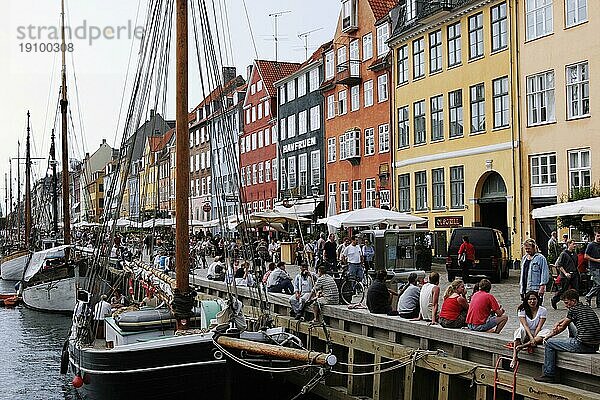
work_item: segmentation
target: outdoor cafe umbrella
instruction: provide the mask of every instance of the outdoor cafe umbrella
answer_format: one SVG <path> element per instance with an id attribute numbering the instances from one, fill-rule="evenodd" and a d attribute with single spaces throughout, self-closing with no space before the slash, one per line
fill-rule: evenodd
<path id="1" fill-rule="evenodd" d="M 295 215 L 296 214 L 284 213 L 273 210 L 263 210 L 265 211 L 255 212 L 250 215 L 250 220 L 263 221 L 269 223 L 286 223 L 290 222 L 297 223 L 303 223 L 308 224 L 312 223 L 311 219 L 306 218 Z"/>
<path id="2" fill-rule="evenodd" d="M 380 208 L 371 207 L 360 209 L 337 215 L 321 220 L 322 222 L 326 222 L 328 226 L 339 228 L 343 226 L 347 227 L 370 226 L 385 223 L 389 225 L 397 225 L 405 227 L 411 225 L 425 223 L 427 219 L 411 215 L 411 214 L 382 209 Z"/>
<path id="3" fill-rule="evenodd" d="M 592 198 L 569 202 L 561 203 L 535 209 L 531 212 L 534 219 L 576 215 L 591 216 L 600 214 L 600 197 Z M 587 217 L 586 220 L 594 219 L 592 217 Z"/>

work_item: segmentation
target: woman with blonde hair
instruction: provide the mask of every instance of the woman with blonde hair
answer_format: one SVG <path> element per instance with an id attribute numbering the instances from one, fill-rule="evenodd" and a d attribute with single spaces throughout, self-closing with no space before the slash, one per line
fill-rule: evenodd
<path id="1" fill-rule="evenodd" d="M 441 309 L 439 321 L 442 327 L 456 329 L 465 326 L 466 317 L 469 305 L 466 299 L 466 291 L 464 282 L 460 279 L 456 279 L 446 289 L 444 296 L 444 300 Z"/>

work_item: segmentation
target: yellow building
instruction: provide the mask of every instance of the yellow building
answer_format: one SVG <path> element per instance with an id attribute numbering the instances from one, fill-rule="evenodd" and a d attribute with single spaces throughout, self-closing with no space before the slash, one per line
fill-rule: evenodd
<path id="1" fill-rule="evenodd" d="M 452 3 L 407 0 L 406 5 L 397 9 L 397 22 L 389 42 L 392 52 L 394 100 L 393 106 L 396 192 L 394 202 L 397 209 L 428 218 L 428 229 L 445 230 L 448 240 L 452 228 L 462 226 L 487 226 L 499 229 L 507 241 L 518 243 L 522 241 L 521 200 L 518 148 L 519 143 L 516 105 L 516 65 L 510 61 L 515 59 L 514 10 L 512 0 L 465 0 Z M 512 246 L 512 258 L 520 258 L 520 246 Z"/>
<path id="2" fill-rule="evenodd" d="M 527 197 L 522 210 L 525 232 L 535 238 L 544 251 L 550 233 L 556 226 L 555 219 L 533 221 L 529 218 L 532 209 L 560 202 L 574 188 L 589 187 L 600 180 L 600 152 L 597 148 L 600 129 L 592 117 L 600 112 L 600 103 L 589 98 L 600 91 L 600 49 L 597 38 L 600 27 L 600 2 L 595 0 L 581 0 L 571 1 L 555 0 L 535 3 L 520 2 L 518 13 L 519 45 L 520 60 L 519 64 L 520 106 L 521 111 L 523 191 Z M 564 230 L 576 239 L 581 239 L 576 233 Z"/>
<path id="3" fill-rule="evenodd" d="M 146 212 L 149 215 L 159 209 L 158 198 L 158 164 L 155 162 L 157 158 L 157 149 L 163 136 L 149 136 L 146 141 L 142 158 L 143 162 L 139 173 L 140 207 L 142 213 Z"/>

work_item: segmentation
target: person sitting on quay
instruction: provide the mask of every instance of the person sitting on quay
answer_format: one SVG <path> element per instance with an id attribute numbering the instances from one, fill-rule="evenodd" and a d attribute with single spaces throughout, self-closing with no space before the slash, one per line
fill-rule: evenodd
<path id="1" fill-rule="evenodd" d="M 367 307 L 370 313 L 375 314 L 398 315 L 397 310 L 392 310 L 391 303 L 392 295 L 397 294 L 389 289 L 385 283 L 387 276 L 387 270 L 381 269 L 375 273 L 375 279 L 369 287 L 367 293 Z"/>
<path id="2" fill-rule="evenodd" d="M 517 308 L 520 325 L 514 332 L 513 339 L 513 357 L 510 367 L 514 368 L 518 358 L 518 353 L 522 350 L 528 347 L 533 348 L 542 343 L 545 337 L 550 334 L 550 330 L 543 327 L 547 318 L 547 309 L 539 304 L 539 299 L 538 292 L 531 291 L 526 294 L 522 304 Z"/>
<path id="3" fill-rule="evenodd" d="M 420 319 L 429 322 L 433 325 L 437 323 L 439 308 L 439 296 L 440 292 L 439 283 L 440 276 L 436 271 L 430 273 L 428 281 L 421 289 L 419 298 L 420 308 Z"/>
<path id="4" fill-rule="evenodd" d="M 556 323 L 549 335 L 545 337 L 544 342 L 545 347 L 543 371 L 543 375 L 534 379 L 537 381 L 542 382 L 552 383 L 556 381 L 556 353 L 560 351 L 574 353 L 597 353 L 600 343 L 600 322 L 596 313 L 592 310 L 590 306 L 580 302 L 578 292 L 573 289 L 569 289 L 563 294 L 562 299 L 568 310 L 566 317 Z M 564 330 L 568 328 L 569 338 L 553 338 Z"/>
<path id="5" fill-rule="evenodd" d="M 555 263 L 560 272 L 559 278 L 560 280 L 558 289 L 551 300 L 551 304 L 554 309 L 557 310 L 557 305 L 563 293 L 570 288 L 572 288 L 579 292 L 579 273 L 577 263 L 576 242 L 572 239 L 567 240 L 567 248 L 561 252 Z"/>
<path id="6" fill-rule="evenodd" d="M 262 283 L 266 285 L 269 277 L 271 273 L 275 270 L 276 266 L 275 262 L 270 262 L 268 265 L 267 270 L 261 279 Z"/>
<path id="7" fill-rule="evenodd" d="M 417 284 L 417 274 L 413 272 L 408 276 L 408 282 L 400 293 L 397 308 L 398 315 L 403 318 L 415 320 L 419 318 L 420 310 L 419 306 L 420 296 L 420 289 Z"/>
<path id="8" fill-rule="evenodd" d="M 457 329 L 466 326 L 466 318 L 469 306 L 466 297 L 466 290 L 464 282 L 459 279 L 455 279 L 447 288 L 444 297 L 439 318 L 440 325 L 445 328 Z"/>
<path id="9" fill-rule="evenodd" d="M 546 259 L 540 252 L 534 239 L 528 239 L 523 242 L 523 247 L 526 254 L 522 257 L 521 264 L 522 268 L 519 282 L 520 284 L 520 289 L 521 299 L 524 299 L 525 293 L 534 290 L 538 292 L 540 300 L 540 305 L 542 304 L 547 282 L 549 281 L 550 276 L 548 264 Z"/>
<path id="10" fill-rule="evenodd" d="M 234 278 L 236 286 L 243 286 L 250 287 L 254 286 L 254 281 L 252 273 L 250 273 L 250 269 L 248 261 L 243 261 L 240 266 L 235 272 Z"/>
<path id="11" fill-rule="evenodd" d="M 121 290 L 117 288 L 117 289 L 114 290 L 114 296 L 113 296 L 110 301 L 112 309 L 117 309 L 123 307 L 129 306 L 129 300 L 124 296 L 122 294 Z"/>
<path id="12" fill-rule="evenodd" d="M 223 281 L 224 279 L 224 266 L 221 260 L 221 256 L 216 256 L 213 261 L 209 266 L 207 272 L 207 279 L 212 280 Z"/>
<path id="13" fill-rule="evenodd" d="M 154 308 L 158 307 L 159 302 L 158 298 L 154 296 L 154 291 L 153 289 L 149 289 L 146 296 L 142 299 L 142 304 L 146 306 Z"/>
<path id="14" fill-rule="evenodd" d="M 294 289 L 291 278 L 285 269 L 286 267 L 285 262 L 279 262 L 276 269 L 269 275 L 267 282 L 267 291 L 271 293 L 279 293 L 292 294 L 294 293 Z"/>
<path id="15" fill-rule="evenodd" d="M 296 316 L 298 319 L 301 318 L 303 313 L 305 304 L 310 298 L 316 279 L 309 271 L 308 263 L 305 262 L 300 265 L 300 272 L 295 276 L 293 281 L 294 293 L 290 296 L 289 300 L 292 310 L 292 316 Z"/>
<path id="16" fill-rule="evenodd" d="M 321 316 L 320 309 L 322 305 L 339 305 L 339 293 L 337 285 L 333 277 L 332 277 L 326 273 L 327 269 L 324 265 L 320 265 L 318 271 L 318 278 L 311 292 L 310 300 L 316 299 L 313 305 L 313 310 L 314 318 L 310 323 L 319 323 L 321 320 Z"/>
<path id="17" fill-rule="evenodd" d="M 500 333 L 508 321 L 508 317 L 503 309 L 498 303 L 495 297 L 489 293 L 492 287 L 491 282 L 487 279 L 482 279 L 479 283 L 479 290 L 472 295 L 466 320 L 468 329 L 480 332 Z"/>

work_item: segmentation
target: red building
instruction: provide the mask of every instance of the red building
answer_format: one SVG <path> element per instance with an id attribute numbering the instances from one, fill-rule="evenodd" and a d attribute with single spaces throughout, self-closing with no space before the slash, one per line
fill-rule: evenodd
<path id="1" fill-rule="evenodd" d="M 391 203 L 391 181 L 390 176 L 392 164 L 390 112 L 391 96 L 390 85 L 392 81 L 389 49 L 386 43 L 391 31 L 390 10 L 397 5 L 398 0 L 344 0 L 332 46 L 324 55 L 325 78 L 322 87 L 324 101 L 327 193 L 328 197 L 327 205 L 332 208 L 335 203 L 336 212 L 344 212 L 366 207 L 389 207 Z"/>
<path id="2" fill-rule="evenodd" d="M 243 198 L 250 212 L 272 208 L 277 196 L 277 141 L 278 141 L 276 112 L 277 108 L 277 93 L 273 83 L 297 71 L 300 67 L 300 63 L 293 63 L 259 60 L 255 60 L 249 77 L 247 90 L 243 108 L 243 132 L 239 140 L 240 154 L 240 165 L 244 197 Z"/>

